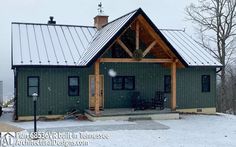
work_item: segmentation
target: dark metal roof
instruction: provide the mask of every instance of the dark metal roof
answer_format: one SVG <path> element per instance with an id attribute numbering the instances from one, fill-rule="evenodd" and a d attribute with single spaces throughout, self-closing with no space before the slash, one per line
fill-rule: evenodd
<path id="1" fill-rule="evenodd" d="M 218 67 L 222 65 L 219 62 L 201 47 L 189 36 L 184 31 L 176 30 L 169 30 L 165 29 L 159 30 L 143 11 L 139 8 L 109 23 L 98 30 L 93 27 L 84 26 L 64 25 L 35 24 L 29 23 L 12 23 L 12 28 L 13 66 L 27 65 L 68 66 L 87 66 L 92 64 L 120 35 L 133 21 L 138 15 L 142 15 L 156 32 L 170 48 L 185 66 L 211 66 Z"/>

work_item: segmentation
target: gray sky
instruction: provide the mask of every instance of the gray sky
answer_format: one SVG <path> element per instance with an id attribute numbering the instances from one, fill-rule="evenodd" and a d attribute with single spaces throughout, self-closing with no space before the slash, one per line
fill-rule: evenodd
<path id="1" fill-rule="evenodd" d="M 133 10 L 141 7 L 145 12 L 157 26 L 159 28 L 170 28 L 181 29 L 186 28 L 187 33 L 193 36 L 192 26 L 190 22 L 186 22 L 184 8 L 195 0 L 137 0 L 82 0 L 17 0 L 0 0 L 0 68 L 0 78 L 4 83 L 4 97 L 10 97 L 13 93 L 13 72 L 11 69 L 11 44 L 10 40 L 11 36 L 11 22 L 26 22 L 43 23 L 47 23 L 49 16 L 54 16 L 58 24 L 90 25 L 93 25 L 93 18 L 97 13 L 97 4 L 101 1 L 103 4 L 105 14 L 109 15 L 109 20 L 112 20 Z"/>

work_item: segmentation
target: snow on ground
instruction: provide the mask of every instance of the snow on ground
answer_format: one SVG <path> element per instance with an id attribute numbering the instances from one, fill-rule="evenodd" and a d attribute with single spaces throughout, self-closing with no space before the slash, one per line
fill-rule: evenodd
<path id="1" fill-rule="evenodd" d="M 222 114 L 218 115 L 181 115 L 182 119 L 178 120 L 165 120 L 157 121 L 171 128 L 167 130 L 144 130 L 138 131 L 134 130 L 130 131 L 123 130 L 112 132 L 110 132 L 111 136 L 111 140 L 105 142 L 102 140 L 97 141 L 92 144 L 94 147 L 98 145 L 99 146 L 126 146 L 147 147 L 149 146 L 166 147 L 236 147 L 236 116 Z M 102 133 L 110 133 L 106 131 Z"/>
<path id="2" fill-rule="evenodd" d="M 104 130 L 94 131 L 82 132 L 83 133 L 104 135 L 108 137 L 107 139 L 84 139 L 89 142 L 89 146 L 94 147 L 114 147 L 127 147 L 131 146 L 140 147 L 160 147 L 226 147 L 236 147 L 236 116 L 223 114 L 219 114 L 217 115 L 181 115 L 181 119 L 177 120 L 160 120 L 150 123 L 150 121 L 142 122 L 143 126 L 148 125 L 152 125 L 155 129 L 154 125 L 162 124 L 170 128 L 165 129 L 145 130 L 145 127 L 142 127 L 139 122 L 117 121 L 103 121 L 91 122 L 87 121 L 67 120 L 57 121 L 43 122 L 39 122 L 39 128 L 43 128 L 48 129 L 52 128 L 61 131 L 66 127 L 70 127 L 69 130 L 75 130 L 82 127 L 94 126 L 102 128 Z M 33 122 L 8 122 L 25 129 L 33 129 Z M 129 130 L 129 125 L 137 125 L 140 129 L 133 129 Z M 112 131 L 112 126 L 118 126 L 118 125 L 122 126 L 118 130 L 114 129 Z M 110 129 L 103 127 L 109 125 Z M 76 132 L 78 136 L 81 132 Z"/>
<path id="3" fill-rule="evenodd" d="M 92 126 L 97 125 L 95 126 L 104 125 L 118 125 L 131 124 L 135 124 L 134 122 L 122 121 L 116 121 L 112 120 L 106 121 L 99 121 L 95 122 L 87 121 L 82 121 L 70 119 L 69 120 L 65 120 L 51 121 L 37 121 L 37 127 L 40 129 L 55 128 L 72 127 L 88 126 Z M 31 121 L 27 121 L 29 122 L 10 122 L 10 124 L 14 125 L 21 128 L 28 129 L 33 129 L 33 122 Z"/>

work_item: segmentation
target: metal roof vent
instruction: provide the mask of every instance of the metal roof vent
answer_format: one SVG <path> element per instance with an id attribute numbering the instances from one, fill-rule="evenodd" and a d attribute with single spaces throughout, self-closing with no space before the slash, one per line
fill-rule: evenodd
<path id="1" fill-rule="evenodd" d="M 56 21 L 52 19 L 54 19 L 54 17 L 52 16 L 48 17 L 51 19 L 48 21 L 48 24 L 56 24 Z"/>

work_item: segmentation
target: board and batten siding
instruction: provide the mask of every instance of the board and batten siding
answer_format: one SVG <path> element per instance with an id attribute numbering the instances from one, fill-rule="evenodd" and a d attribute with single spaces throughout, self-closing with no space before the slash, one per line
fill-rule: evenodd
<path id="1" fill-rule="evenodd" d="M 37 111 L 38 115 L 47 115 L 50 113 L 54 115 L 60 114 L 65 114 L 72 109 L 76 107 L 78 108 L 82 108 L 82 110 L 87 107 L 88 101 L 88 75 L 92 73 L 91 68 L 20 68 L 17 70 L 18 74 L 18 103 L 17 101 L 18 109 L 18 116 L 26 116 L 33 115 L 33 104 L 32 97 L 27 97 L 27 76 L 40 76 L 40 91 L 39 96 L 37 102 Z M 80 83 L 80 87 L 79 96 L 68 96 L 68 76 L 79 76 Z M 76 102 L 79 101 L 79 103 Z"/>
<path id="2" fill-rule="evenodd" d="M 66 114 L 67 111 L 76 107 L 81 110 L 88 109 L 89 103 L 88 93 L 89 89 L 89 75 L 94 74 L 93 66 L 86 68 L 17 68 L 18 76 L 18 90 L 17 107 L 19 116 L 26 116 L 33 115 L 32 107 L 33 105 L 32 98 L 27 96 L 27 76 L 40 76 L 40 94 L 37 102 L 38 110 L 38 115 L 48 115 L 49 113 L 54 115 L 61 114 Z M 164 75 L 170 75 L 170 69 L 164 68 L 159 64 L 137 63 L 100 63 L 100 71 L 104 76 L 104 108 L 124 108 L 131 107 L 131 101 L 130 94 L 134 90 L 112 90 L 112 77 L 109 76 L 108 72 L 111 68 L 116 72 L 118 76 L 135 76 L 135 91 L 139 91 L 142 99 L 150 99 L 154 97 L 157 90 L 164 91 Z M 178 109 L 215 107 L 216 87 L 216 74 L 215 68 L 207 67 L 209 68 L 191 67 L 192 68 L 177 69 L 177 107 Z M 80 76 L 80 95 L 75 97 L 68 96 L 68 76 Z M 203 93 L 201 87 L 201 75 L 210 75 L 211 79 L 211 91 L 208 93 Z M 166 94 L 167 100 L 166 107 L 170 107 L 170 94 Z"/>

